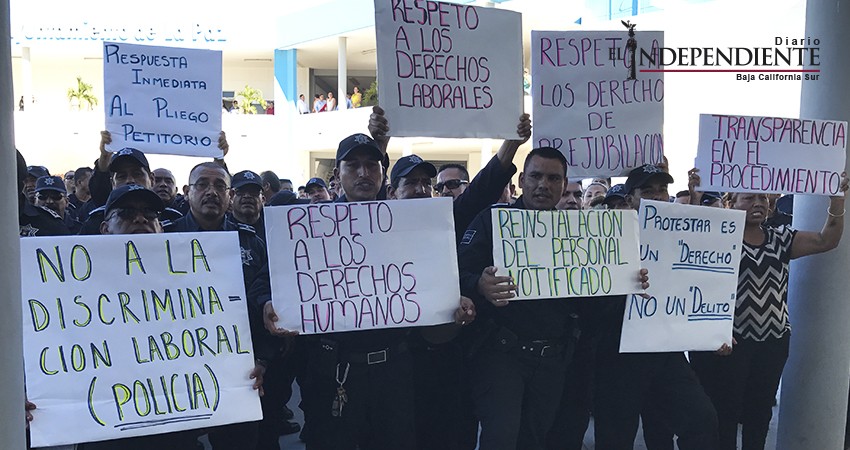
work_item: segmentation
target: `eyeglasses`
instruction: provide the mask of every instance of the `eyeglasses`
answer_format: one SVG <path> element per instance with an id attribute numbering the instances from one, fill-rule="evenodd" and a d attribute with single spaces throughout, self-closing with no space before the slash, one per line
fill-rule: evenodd
<path id="1" fill-rule="evenodd" d="M 465 180 L 455 179 L 451 179 L 453 180 L 448 180 L 444 182 L 438 183 L 435 186 L 435 191 L 439 192 L 443 191 L 444 186 L 445 187 L 451 190 L 457 189 L 461 186 L 470 183 Z"/>
<path id="2" fill-rule="evenodd" d="M 153 208 L 115 208 L 112 210 L 116 214 L 111 214 L 110 218 L 116 215 L 122 220 L 134 220 L 138 214 L 141 214 L 145 219 L 150 221 L 158 218 L 160 211 Z"/>
<path id="3" fill-rule="evenodd" d="M 224 183 L 215 183 L 211 184 L 207 182 L 200 182 L 198 183 L 190 184 L 190 186 L 193 186 L 202 191 L 206 191 L 212 187 L 216 192 L 220 193 L 224 193 L 229 187 Z"/>
<path id="4" fill-rule="evenodd" d="M 50 201 L 57 202 L 61 201 L 64 197 L 63 195 L 59 194 L 48 194 L 38 193 L 37 195 L 37 199 L 45 202 Z"/>

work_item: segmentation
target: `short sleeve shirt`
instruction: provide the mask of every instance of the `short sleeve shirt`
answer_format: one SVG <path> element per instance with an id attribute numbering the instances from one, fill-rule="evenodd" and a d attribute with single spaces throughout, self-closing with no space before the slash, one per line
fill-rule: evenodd
<path id="1" fill-rule="evenodd" d="M 776 228 L 763 228 L 765 235 L 765 242 L 759 246 L 750 245 L 745 242 L 742 249 L 736 304 L 734 329 L 735 335 L 749 340 L 762 341 L 781 338 L 791 329 L 788 319 L 787 294 L 792 244 L 796 231 L 786 226 Z"/>

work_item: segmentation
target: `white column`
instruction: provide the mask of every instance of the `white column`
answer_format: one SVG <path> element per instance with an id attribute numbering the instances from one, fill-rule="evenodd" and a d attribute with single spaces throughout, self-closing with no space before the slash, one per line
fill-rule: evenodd
<path id="1" fill-rule="evenodd" d="M 21 70 L 21 88 L 21 94 L 24 98 L 25 107 L 25 111 L 30 110 L 33 105 L 32 102 L 32 72 L 30 47 L 22 47 Z M 17 100 L 15 104 L 17 107 Z"/>
<path id="2" fill-rule="evenodd" d="M 401 138 L 403 140 L 402 149 L 402 156 L 409 156 L 413 154 L 413 143 L 411 139 L 409 139 Z"/>
<path id="3" fill-rule="evenodd" d="M 10 0 L 0 0 L 0 75 L 0 119 L 0 195 L 3 199 L 0 203 L 0 254 L 5 255 L 0 272 L 0 292 L 3 292 L 3 312 L 0 316 L 0 327 L 3 337 L 0 341 L 0 449 L 23 450 L 25 446 L 22 332 L 22 318 L 19 253 L 20 249 L 17 202 L 18 196 L 13 114 L 11 105 L 18 102 L 13 100 L 10 31 Z"/>
<path id="4" fill-rule="evenodd" d="M 338 88 L 337 99 L 338 109 L 341 110 L 347 109 L 346 95 L 347 87 L 347 38 L 341 35 L 338 39 Z"/>
<path id="5" fill-rule="evenodd" d="M 850 263 L 850 237 L 846 232 L 839 247 L 829 253 L 802 258 L 792 263 L 788 299 L 792 332 L 789 358 L 783 375 L 777 448 L 784 450 L 843 449 L 850 366 L 850 329 L 847 322 L 850 315 L 850 280 L 847 276 L 847 268 Z M 850 121 L 850 92 L 846 84 L 846 75 L 850 70 L 850 54 L 846 48 L 850 36 L 850 0 L 809 0 L 806 4 L 806 36 L 820 39 L 820 66 L 805 68 L 822 70 L 817 80 L 802 81 L 800 118 Z M 826 218 L 827 199 L 823 197 L 797 196 L 794 200 L 794 228 L 819 232 Z"/>
<path id="6" fill-rule="evenodd" d="M 490 140 L 486 140 L 482 145 L 480 155 L 480 166 L 479 170 L 487 165 L 493 156 L 492 141 Z"/>

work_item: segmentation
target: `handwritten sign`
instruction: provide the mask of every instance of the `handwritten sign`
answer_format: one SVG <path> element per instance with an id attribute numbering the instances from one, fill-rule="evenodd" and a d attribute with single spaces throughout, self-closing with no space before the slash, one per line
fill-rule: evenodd
<path id="1" fill-rule="evenodd" d="M 420 136 L 458 138 L 516 138 L 516 127 L 523 108 L 523 93 L 521 15 L 512 11 L 433 1 L 393 0 L 375 0 L 375 15 L 380 103 L 392 123 L 390 133 L 394 136 Z"/>
<path id="2" fill-rule="evenodd" d="M 21 240 L 21 252 L 24 341 L 27 395 L 38 406 L 31 427 L 33 447 L 40 447 L 146 435 L 260 419 L 262 415 L 257 392 L 248 376 L 254 365 L 237 233 L 212 232 L 199 234 L 160 234 L 31 238 Z"/>
<path id="3" fill-rule="evenodd" d="M 700 171 L 702 189 L 729 192 L 755 192 L 830 195 L 840 195 L 841 173 L 845 168 L 847 122 L 839 121 L 740 116 L 715 115 L 701 114 L 700 119 L 699 142 L 695 164 Z"/>
<path id="4" fill-rule="evenodd" d="M 632 60 L 627 47 L 628 33 L 624 30 L 607 32 L 575 31 L 532 31 L 532 91 L 534 126 L 533 137 L 536 146 L 549 146 L 561 150 L 567 158 L 570 177 L 625 176 L 632 169 L 647 163 L 656 164 L 662 162 L 663 150 L 662 132 L 664 88 L 663 73 L 643 72 L 637 69 L 659 69 L 660 50 L 663 45 L 663 32 L 636 32 L 637 49 L 635 53 L 636 79 L 628 79 Z"/>
<path id="5" fill-rule="evenodd" d="M 456 249 L 451 198 L 437 198 L 354 203 L 333 203 L 266 208 L 265 212 L 270 261 L 272 302 L 284 328 L 307 334 L 431 325 L 450 322 L 460 299 Z"/>
<path id="6" fill-rule="evenodd" d="M 498 275 L 512 277 L 517 287 L 515 300 L 599 296 L 643 292 L 637 279 L 640 268 L 638 249 L 637 215 L 634 211 L 608 210 L 564 211 L 545 211 L 496 208 L 492 210 L 494 253 L 494 261 Z"/>
<path id="7" fill-rule="evenodd" d="M 106 147 L 113 152 L 126 147 L 136 148 L 147 153 L 171 154 L 191 156 L 220 157 L 223 153 L 218 147 L 218 140 L 221 129 L 222 60 L 220 51 L 150 46 L 110 42 L 104 42 L 104 102 L 107 130 L 111 133 L 112 143 Z"/>
<path id="8" fill-rule="evenodd" d="M 648 299 L 633 295 L 627 298 L 620 347 L 621 352 L 713 351 L 719 349 L 723 343 L 731 345 L 733 318 L 735 309 L 739 267 L 745 215 L 743 211 L 642 200 L 639 215 L 642 265 L 650 272 L 650 287 L 647 291 Z"/>

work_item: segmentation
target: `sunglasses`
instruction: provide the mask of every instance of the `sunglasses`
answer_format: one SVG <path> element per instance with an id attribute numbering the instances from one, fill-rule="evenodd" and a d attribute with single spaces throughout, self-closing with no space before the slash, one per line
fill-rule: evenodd
<path id="1" fill-rule="evenodd" d="M 445 187 L 451 190 L 456 189 L 463 185 L 468 184 L 468 181 L 464 180 L 456 179 L 448 180 L 444 182 L 438 183 L 434 186 L 435 190 L 439 192 L 443 191 L 444 186 Z"/>
<path id="2" fill-rule="evenodd" d="M 135 219 L 138 214 L 141 214 L 145 219 L 150 221 L 158 218 L 160 211 L 153 208 L 114 208 L 112 211 L 122 220 L 131 220 Z"/>

